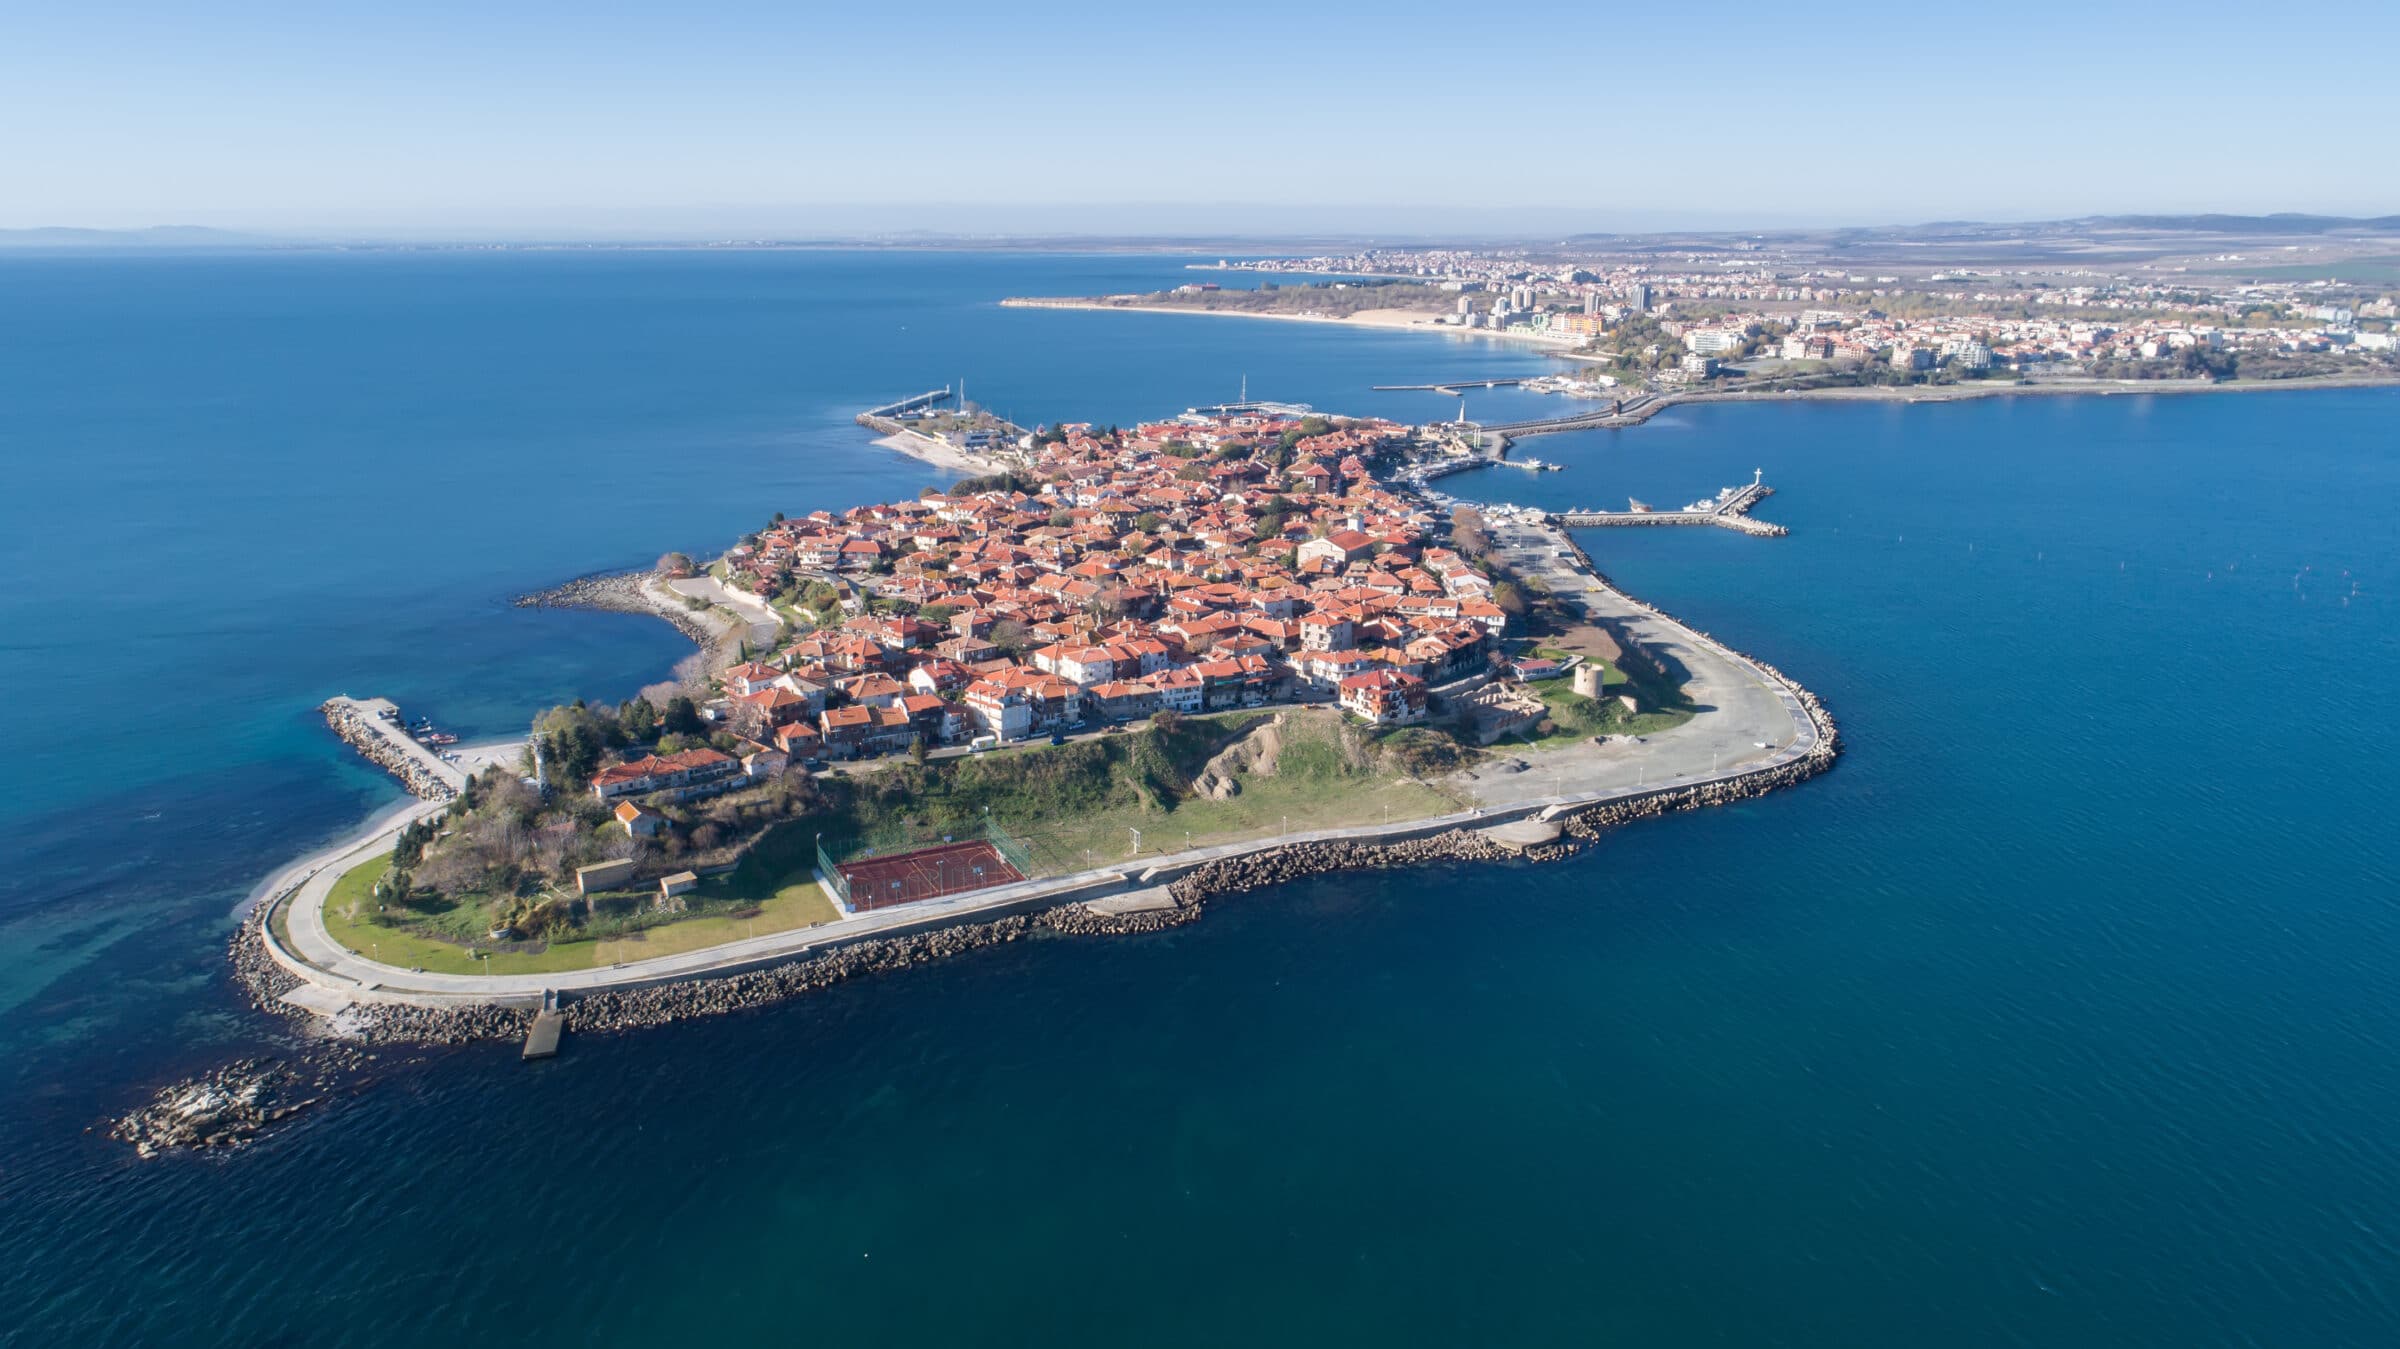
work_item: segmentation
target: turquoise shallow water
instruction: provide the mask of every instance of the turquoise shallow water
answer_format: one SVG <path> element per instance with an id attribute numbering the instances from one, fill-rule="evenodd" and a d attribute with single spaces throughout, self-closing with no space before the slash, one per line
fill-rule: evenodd
<path id="1" fill-rule="evenodd" d="M 251 1029 L 215 979 L 223 915 L 260 870 L 390 797 L 309 723 L 314 699 L 368 680 L 473 729 L 503 730 L 534 700 L 641 683 L 679 649 L 644 620 L 506 611 L 510 591 L 739 531 L 764 492 L 787 510 L 901 490 L 931 477 L 865 447 L 844 421 L 854 406 L 962 373 L 997 402 L 1121 419 L 1222 394 L 1223 375 L 1324 406 L 1373 407 L 1363 385 L 1538 363 L 1493 347 L 1218 320 L 1021 314 L 973 303 L 1013 292 L 1124 288 L 1177 274 L 1159 259 L 679 256 L 8 263 L 1 435 L 12 573 L 0 666 L 17 728 L 0 932 L 24 958 L 0 1030 L 11 1094 L 0 1183 L 0 1299 L 23 1343 L 651 1342 L 691 1338 L 1080 1343 L 1370 1340 L 1837 1345 L 2369 1345 L 2394 1339 L 2400 851 L 2388 819 L 2400 396 L 2380 391 L 1680 409 L 1641 429 L 1534 442 L 1570 472 L 1451 479 L 1458 490 L 1556 505 L 1685 499 L 1765 468 L 1786 540 L 1670 530 L 1594 532 L 1586 542 L 1626 585 L 1793 672 L 1832 703 L 1851 746 L 1836 772 L 1779 797 L 1626 830 L 1574 864 L 1335 877 L 1218 904 L 1204 923 L 1152 939 L 1031 942 L 847 988 L 775 1012 L 601 1042 L 528 1070 L 506 1048 L 447 1055 L 233 1158 L 140 1165 L 77 1131 L 157 1077 L 239 1047 Z M 360 505 L 327 527 L 325 473 L 398 474 L 425 506 Z M 176 724 L 114 717 L 99 674 L 176 681 Z M 395 565 L 394 547 L 431 531 L 428 562 Z"/>

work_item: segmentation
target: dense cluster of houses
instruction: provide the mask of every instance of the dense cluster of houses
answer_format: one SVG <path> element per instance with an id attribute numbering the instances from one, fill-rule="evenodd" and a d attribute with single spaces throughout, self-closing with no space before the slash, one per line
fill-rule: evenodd
<path id="1" fill-rule="evenodd" d="M 1724 256 L 1683 270 L 1650 261 L 1537 266 L 1521 251 L 1376 249 L 1341 257 L 1271 259 L 1222 264 L 1232 270 L 1410 277 L 1459 292 L 1461 316 L 1474 304 L 1467 292 L 1489 292 L 1493 305 L 1480 326 L 1522 325 L 1564 337 L 1597 338 L 1626 316 L 1658 309 L 1708 315 L 1689 325 L 1669 319 L 1666 331 L 1681 338 L 1689 355 L 1678 376 L 1713 374 L 1708 358 L 1737 352 L 1768 323 L 1784 324 L 1791 333 L 1765 353 L 1795 360 L 1855 360 L 1912 369 L 2050 368 L 2104 361 L 2170 361 L 2191 348 L 2274 354 L 2333 354 L 2385 360 L 2400 353 L 2400 335 L 2388 323 L 2400 314 L 2400 299 L 2389 293 L 2352 305 L 2337 298 L 2360 289 L 2326 281 L 2218 283 L 2192 276 L 2103 275 L 2078 267 L 2063 282 L 2034 284 L 2026 271 L 1960 269 L 1904 278 L 1821 265 L 1796 269 Z M 1951 312 L 1894 318 L 1901 296 L 1917 311 L 1928 301 Z M 2260 308 L 2281 313 L 2271 325 L 2252 326 L 2245 319 Z"/>
<path id="2" fill-rule="evenodd" d="M 1114 429 L 1069 425 L 1034 444 L 1010 487 L 783 519 L 728 555 L 730 582 L 769 597 L 829 577 L 846 591 L 845 619 L 725 672 L 717 715 L 756 747 L 796 758 L 877 756 L 925 746 L 1002 743 L 1173 711 L 1192 713 L 1297 700 L 1330 701 L 1378 725 L 1423 720 L 1430 686 L 1484 671 L 1506 622 L 1485 576 L 1461 556 L 1426 543 L 1433 520 L 1421 503 L 1377 485 L 1367 461 L 1407 433 L 1392 423 L 1236 411 Z"/>

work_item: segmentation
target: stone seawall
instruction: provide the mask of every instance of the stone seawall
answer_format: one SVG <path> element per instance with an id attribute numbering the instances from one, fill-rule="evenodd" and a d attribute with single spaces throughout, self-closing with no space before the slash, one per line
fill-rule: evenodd
<path id="1" fill-rule="evenodd" d="M 371 725 L 369 717 L 347 700 L 336 698 L 322 705 L 321 710 L 331 730 L 369 761 L 391 773 L 411 793 L 427 801 L 449 801 L 457 795 L 455 787 L 432 770 L 420 758 L 405 751 Z"/>

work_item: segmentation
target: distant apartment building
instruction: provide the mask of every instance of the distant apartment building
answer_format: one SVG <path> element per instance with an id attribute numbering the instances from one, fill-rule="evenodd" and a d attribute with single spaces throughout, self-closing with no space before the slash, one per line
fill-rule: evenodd
<path id="1" fill-rule="evenodd" d="M 1701 355 L 1718 355 L 1734 350 L 1741 344 L 1742 335 L 1734 331 L 1722 329 L 1695 330 L 1686 334 L 1684 340 L 1687 347 L 1691 352 Z"/>
<path id="2" fill-rule="evenodd" d="M 1969 340 L 1948 345 L 1944 352 L 1946 363 L 1957 369 L 1977 371 L 1989 370 L 1993 363 L 1993 353 L 1990 347 L 1979 341 Z"/>

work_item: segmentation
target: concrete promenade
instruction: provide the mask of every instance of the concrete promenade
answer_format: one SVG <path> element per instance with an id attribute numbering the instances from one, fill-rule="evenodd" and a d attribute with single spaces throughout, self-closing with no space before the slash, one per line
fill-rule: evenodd
<path id="1" fill-rule="evenodd" d="M 1509 771 L 1507 757 L 1469 777 L 1448 780 L 1479 804 L 1431 819 L 1303 831 L 1270 839 L 1235 842 L 855 916 L 821 926 L 771 934 L 700 950 L 599 968 L 537 975 L 489 976 L 421 973 L 364 959 L 331 941 L 321 908 L 337 877 L 385 849 L 416 812 L 389 818 L 374 832 L 312 859 L 289 903 L 289 948 L 267 927 L 269 954 L 314 988 L 291 1000 L 316 1008 L 350 1002 L 536 1004 L 546 992 L 577 993 L 733 975 L 860 941 L 997 918 L 1160 886 L 1203 863 L 1314 841 L 1394 842 L 1495 825 L 1742 778 L 1802 760 L 1818 748 L 1819 732 L 1796 690 L 1748 659 L 1611 588 L 1570 556 L 1556 557 L 1568 540 L 1545 525 L 1510 523 L 1494 528 L 1495 541 L 1517 568 L 1539 575 L 1557 592 L 1579 596 L 1594 616 L 1614 620 L 1688 673 L 1687 694 L 1705 710 L 1680 727 L 1648 737 L 1519 753 L 1523 771 Z"/>

